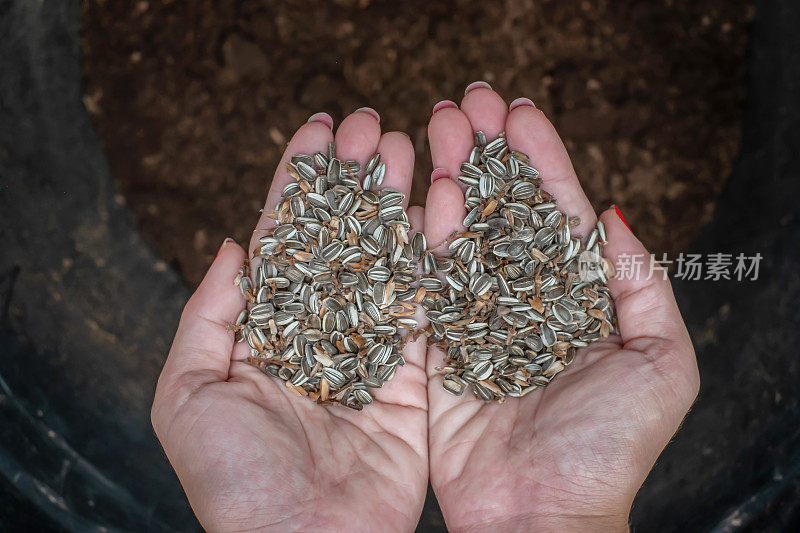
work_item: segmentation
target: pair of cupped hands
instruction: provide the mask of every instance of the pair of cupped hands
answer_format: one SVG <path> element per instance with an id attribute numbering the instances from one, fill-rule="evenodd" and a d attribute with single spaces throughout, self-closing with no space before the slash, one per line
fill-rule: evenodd
<path id="1" fill-rule="evenodd" d="M 413 530 L 421 514 L 429 479 L 450 530 L 626 530 L 631 503 L 656 459 L 677 428 L 698 393 L 699 381 L 694 351 L 668 281 L 660 271 L 634 279 L 612 279 L 608 282 L 617 307 L 619 333 L 578 350 L 574 362 L 545 388 L 501 404 L 447 394 L 435 369 L 444 359 L 439 348 L 427 348 L 424 336 L 406 345 L 403 352 L 406 363 L 383 388 L 375 390 L 375 401 L 362 411 L 317 405 L 288 391 L 280 382 L 247 363 L 248 345 L 235 343 L 230 325 L 247 303 L 232 282 L 248 253 L 227 238 L 197 291 L 185 306 L 175 338 L 158 383 L 151 416 L 155 430 L 199 520 L 209 531 L 326 530 L 346 531 Z M 559 136 L 544 114 L 526 97 L 508 104 L 483 81 L 469 85 L 461 102 L 443 101 L 435 106 L 427 129 L 434 171 L 425 207 L 411 206 L 407 212 L 414 231 L 424 231 L 430 246 L 441 244 L 465 219 L 463 187 L 457 180 L 461 162 L 467 158 L 479 129 L 491 140 L 503 131 L 511 148 L 528 154 L 562 211 L 582 221 L 572 233 L 587 236 L 598 219 L 584 193 Z M 400 132 L 381 133 L 380 117 L 373 109 L 361 108 L 344 119 L 334 134 L 331 116 L 317 112 L 294 134 L 275 172 L 262 217 L 250 241 L 254 251 L 285 186 L 291 180 L 284 167 L 292 154 L 324 152 L 334 139 L 339 159 L 365 162 L 378 151 L 387 165 L 383 185 L 410 194 L 415 156 L 410 137 Z M 621 254 L 646 254 L 646 250 L 612 208 L 599 216 L 607 228 L 606 256 L 614 263 Z"/>

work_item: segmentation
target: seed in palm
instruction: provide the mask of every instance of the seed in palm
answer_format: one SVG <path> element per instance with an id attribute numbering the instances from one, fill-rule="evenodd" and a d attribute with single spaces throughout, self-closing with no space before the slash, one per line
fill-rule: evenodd
<path id="1" fill-rule="evenodd" d="M 373 190 L 382 184 L 387 166 L 376 153 L 365 165 L 365 181 L 359 182 L 360 162 L 338 160 L 333 142 L 326 153 L 293 155 L 286 168 L 293 181 L 285 187 L 273 217 L 278 225 L 264 234 L 254 255 L 255 270 L 245 265 L 235 281 L 250 302 L 249 310 L 242 313 L 233 326 L 238 341 L 247 343 L 251 351 L 249 362 L 267 374 L 283 381 L 286 389 L 322 404 L 340 404 L 358 410 L 373 402 L 375 389 L 382 387 L 405 362 L 401 351 L 407 337 L 400 333 L 417 328 L 412 300 L 418 292 L 411 285 L 415 279 L 414 250 L 409 238 L 410 227 L 401 192 L 388 188 Z M 424 238 L 416 238 L 416 249 L 424 248 Z"/>
<path id="2" fill-rule="evenodd" d="M 430 252 L 422 252 L 425 275 L 418 284 L 427 291 L 421 302 L 430 322 L 428 333 L 430 340 L 445 352 L 444 366 L 437 368 L 444 375 L 443 386 L 446 391 L 458 396 L 469 386 L 476 397 L 486 401 L 503 401 L 507 397 L 521 397 L 547 384 L 574 360 L 576 350 L 609 335 L 616 325 L 615 309 L 606 281 L 613 272 L 610 262 L 601 256 L 607 235 L 601 221 L 585 243 L 570 233 L 580 220 L 559 211 L 554 198 L 542 189 L 538 171 L 531 166 L 528 155 L 508 149 L 504 134 L 488 143 L 483 132 L 478 132 L 469 159 L 462 164 L 459 180 L 465 185 L 466 231 L 452 236 L 449 245 L 450 257 L 431 257 Z"/>

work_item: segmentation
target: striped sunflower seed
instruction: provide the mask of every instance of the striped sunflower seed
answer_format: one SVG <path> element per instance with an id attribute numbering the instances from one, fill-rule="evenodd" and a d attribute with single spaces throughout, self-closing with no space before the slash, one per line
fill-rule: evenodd
<path id="1" fill-rule="evenodd" d="M 404 362 L 401 352 L 407 337 L 400 333 L 418 327 L 413 317 L 416 273 L 416 262 L 426 251 L 425 236 L 418 232 L 412 240 L 408 236 L 410 225 L 404 207 L 405 195 L 397 190 L 379 189 L 388 168 L 377 153 L 364 165 L 364 184 L 357 181 L 362 165 L 356 161 L 343 161 L 336 157 L 335 143 L 331 143 L 325 152 L 292 155 L 286 171 L 296 180 L 285 187 L 275 211 L 276 225 L 262 237 L 256 255 L 261 262 L 252 274 L 246 263 L 234 281 L 253 305 L 238 316 L 234 327 L 237 341 L 250 344 L 252 355 L 248 361 L 269 376 L 284 381 L 288 390 L 322 404 L 340 404 L 360 411 L 374 400 L 368 389 L 381 388 Z"/>
<path id="2" fill-rule="evenodd" d="M 610 270 L 603 262 L 604 272 L 588 277 L 581 263 L 582 252 L 588 250 L 601 257 L 606 240 L 605 228 L 599 223 L 585 244 L 571 233 L 580 221 L 559 211 L 554 198 L 542 189 L 539 174 L 526 154 L 509 150 L 503 133 L 491 141 L 480 131 L 475 133 L 475 144 L 462 165 L 459 180 L 467 186 L 464 197 L 467 214 L 462 223 L 468 230 L 450 237 L 448 249 L 450 257 L 425 256 L 419 287 L 426 291 L 421 301 L 430 322 L 429 342 L 438 345 L 445 354 L 443 387 L 451 394 L 460 395 L 469 387 L 475 397 L 488 401 L 504 401 L 506 397 L 522 397 L 546 385 L 575 358 L 576 350 L 606 336 L 615 329 L 616 319 L 611 296 L 605 281 Z"/>

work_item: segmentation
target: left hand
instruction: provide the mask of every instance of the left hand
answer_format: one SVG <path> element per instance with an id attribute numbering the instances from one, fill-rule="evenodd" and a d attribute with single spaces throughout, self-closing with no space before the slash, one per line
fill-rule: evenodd
<path id="1" fill-rule="evenodd" d="M 250 352 L 246 344 L 234 345 L 234 333 L 228 328 L 246 304 L 233 280 L 245 257 L 244 249 L 227 240 L 196 292 L 188 302 L 158 384 L 151 415 L 154 428 L 202 526 L 213 531 L 269 530 L 414 530 L 422 510 L 428 481 L 427 403 L 424 338 L 408 343 L 403 352 L 407 363 L 385 387 L 376 391 L 374 402 L 360 413 L 344 407 L 324 408 L 289 392 L 281 381 L 267 376 L 245 361 Z M 415 155 L 408 136 L 396 132 L 381 134 L 377 115 L 363 110 L 347 116 L 336 132 L 337 152 L 344 159 L 355 159 L 364 162 L 378 150 L 388 165 L 383 185 L 409 193 Z M 334 139 L 329 115 L 316 115 L 295 133 L 275 173 L 264 212 L 271 212 L 289 178 L 284 167 L 291 154 L 327 151 L 328 142 Z M 252 237 L 251 250 L 257 245 L 261 229 L 273 222 L 264 215 Z M 410 210 L 411 223 L 420 230 L 422 215 L 420 208 Z"/>

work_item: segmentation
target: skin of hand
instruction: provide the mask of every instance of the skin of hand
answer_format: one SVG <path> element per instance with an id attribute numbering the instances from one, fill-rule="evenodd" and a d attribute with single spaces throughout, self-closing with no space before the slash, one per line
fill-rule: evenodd
<path id="1" fill-rule="evenodd" d="M 619 333 L 579 350 L 572 364 L 543 389 L 504 404 L 486 403 L 467 395 L 457 398 L 444 391 L 434 367 L 443 363 L 443 352 L 432 346 L 427 355 L 430 480 L 450 531 L 535 531 L 626 530 L 631 503 L 655 461 L 680 424 L 698 393 L 699 379 L 694 351 L 669 283 L 660 269 L 648 279 L 649 254 L 612 208 L 601 215 L 609 237 L 604 253 L 616 266 L 619 256 L 643 254 L 642 275 L 634 279 L 612 279 L 608 282 L 618 311 Z M 483 130 L 489 140 L 505 130 L 510 148 L 527 153 L 543 179 L 543 188 L 556 196 L 561 210 L 583 221 L 573 234 L 586 236 L 598 220 L 579 183 L 565 149 L 553 126 L 529 99 L 520 98 L 507 105 L 488 85 L 480 82 L 469 86 L 460 107 L 449 100 L 436 105 L 428 129 L 435 179 L 427 196 L 425 226 L 429 246 L 437 245 L 460 226 L 465 215 L 463 189 L 456 180 L 462 158 L 472 148 L 474 131 Z"/>
<path id="2" fill-rule="evenodd" d="M 651 279 L 611 280 L 609 284 L 618 310 L 620 334 L 580 350 L 573 363 L 543 390 L 502 404 L 486 404 L 471 397 L 455 398 L 444 391 L 435 369 L 444 356 L 436 347 L 426 351 L 423 339 L 408 344 L 403 353 L 408 363 L 376 396 L 374 404 L 359 414 L 345 409 L 323 409 L 297 397 L 244 362 L 248 350 L 234 343 L 228 327 L 245 304 L 231 280 L 246 256 L 242 249 L 227 240 L 203 282 L 187 305 L 157 388 L 152 417 L 154 427 L 201 523 L 210 530 L 277 529 L 413 530 L 421 511 L 428 475 L 450 530 L 545 530 L 626 529 L 629 509 L 636 492 L 696 396 L 699 382 L 694 352 L 668 282 L 657 271 Z M 583 220 L 574 233 L 586 234 L 597 222 L 555 129 L 528 99 L 517 99 L 509 107 L 490 87 L 472 83 L 460 106 L 448 100 L 436 105 L 428 128 L 434 171 L 425 209 L 410 207 L 409 217 L 415 230 L 425 230 L 430 246 L 443 241 L 464 219 L 463 189 L 456 180 L 463 155 L 472 148 L 474 131 L 483 130 L 490 139 L 505 130 L 511 147 L 527 153 L 542 174 L 544 188 L 555 195 L 562 210 Z M 409 193 L 414 160 L 410 141 L 398 132 L 381 135 L 375 111 L 361 109 L 343 121 L 335 136 L 340 157 L 364 161 L 377 150 L 388 164 L 384 185 Z M 266 204 L 269 213 L 289 179 L 282 167 L 290 155 L 324 150 L 332 136 L 330 116 L 317 114 L 295 134 L 276 173 Z M 609 234 L 605 254 L 614 264 L 620 255 L 647 252 L 612 210 L 601 215 Z M 266 228 L 271 222 L 264 215 L 257 228 Z M 255 230 L 251 251 L 262 234 Z"/>
<path id="3" fill-rule="evenodd" d="M 233 281 L 247 254 L 231 240 L 225 241 L 202 283 L 186 305 L 168 357 L 158 383 L 151 415 L 153 426 L 201 524 L 210 531 L 278 530 L 409 531 L 416 526 L 424 501 L 428 480 L 427 402 L 424 337 L 405 346 L 406 364 L 387 387 L 377 390 L 373 404 L 360 413 L 346 408 L 323 408 L 286 390 L 281 381 L 269 378 L 245 361 L 250 351 L 244 343 L 236 345 L 229 327 L 246 303 Z M 335 135 L 339 157 L 364 161 L 379 150 L 388 167 L 383 185 L 409 193 L 415 156 L 408 136 L 397 132 L 381 134 L 377 112 L 363 108 L 343 120 Z M 292 154 L 325 151 L 333 138 L 331 117 L 324 113 L 315 115 L 295 133 L 274 176 L 264 213 L 272 212 L 289 177 L 284 168 Z M 249 247 L 252 251 L 271 222 L 265 214 L 259 222 Z M 422 225 L 422 210 L 411 208 L 409 218 L 418 230 Z"/>

